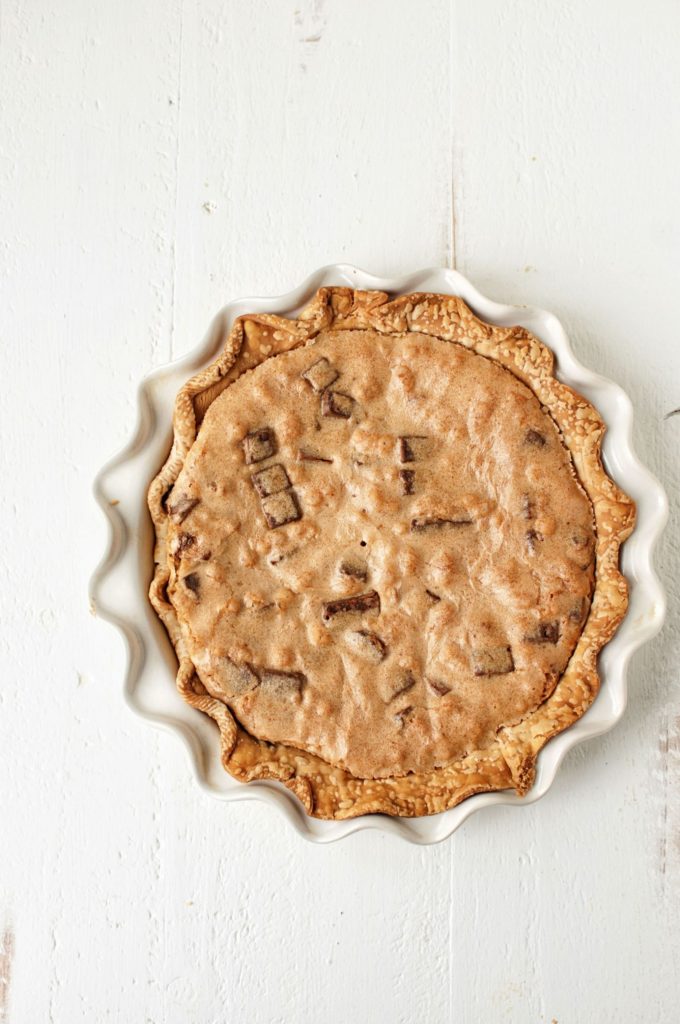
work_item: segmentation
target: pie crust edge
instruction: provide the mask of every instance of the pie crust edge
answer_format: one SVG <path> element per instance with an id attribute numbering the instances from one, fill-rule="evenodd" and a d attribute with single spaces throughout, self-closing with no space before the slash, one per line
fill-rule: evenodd
<path id="1" fill-rule="evenodd" d="M 177 395 L 173 419 L 174 437 L 170 455 L 149 488 L 148 503 L 155 530 L 154 575 L 148 596 L 165 627 L 178 656 L 177 688 L 187 703 L 212 717 L 219 726 L 223 767 L 241 782 L 267 778 L 281 782 L 299 798 L 308 814 L 319 818 L 340 820 L 371 813 L 410 817 L 439 813 L 478 792 L 511 789 L 524 796 L 533 784 L 537 755 L 547 741 L 582 717 L 599 691 L 597 656 L 622 621 L 628 605 L 627 582 L 619 570 L 619 548 L 635 526 L 635 505 L 606 474 L 601 462 L 601 443 L 606 427 L 596 410 L 581 396 L 554 377 L 554 354 L 523 327 L 495 327 L 479 319 L 459 297 L 425 293 L 390 297 L 384 292 L 322 287 L 294 320 L 271 314 L 246 314 L 236 319 L 218 359 L 187 382 Z M 178 476 L 210 403 L 233 381 L 270 357 L 305 344 L 322 331 L 357 329 L 387 334 L 420 333 L 461 344 L 502 364 L 530 388 L 554 419 L 593 507 L 596 527 L 596 578 L 590 612 L 569 663 L 550 697 L 516 725 L 500 728 L 495 744 L 440 769 L 384 779 L 360 779 L 304 750 L 258 740 L 243 729 L 225 703 L 207 694 L 185 647 L 174 608 L 167 598 L 167 513 L 164 500 Z"/>

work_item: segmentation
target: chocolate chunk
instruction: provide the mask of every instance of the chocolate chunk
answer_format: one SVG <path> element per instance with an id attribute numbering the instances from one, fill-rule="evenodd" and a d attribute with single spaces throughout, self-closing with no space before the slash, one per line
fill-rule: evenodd
<path id="1" fill-rule="evenodd" d="M 427 453 L 429 437 L 422 435 L 399 436 L 398 441 L 399 458 L 402 463 L 406 463 L 421 460 Z"/>
<path id="2" fill-rule="evenodd" d="M 413 706 L 407 706 L 399 711 L 393 716 L 395 724 L 402 729 L 410 717 L 414 709 Z"/>
<path id="3" fill-rule="evenodd" d="M 438 696 L 444 696 L 451 692 L 451 687 L 438 680 L 434 680 L 430 678 L 426 678 L 426 682 L 430 689 Z"/>
<path id="4" fill-rule="evenodd" d="M 583 571 L 589 569 L 591 565 L 593 554 L 594 538 L 590 532 L 578 526 L 572 526 L 570 539 L 577 551 L 575 558 L 577 566 Z"/>
<path id="5" fill-rule="evenodd" d="M 448 518 L 423 516 L 415 518 L 411 520 L 410 528 L 412 532 L 422 532 L 430 528 L 438 529 L 449 526 L 454 527 L 467 526 L 472 524 L 472 520 L 467 513 L 462 512 L 453 517 Z"/>
<path id="6" fill-rule="evenodd" d="M 582 598 L 578 603 L 573 606 L 569 612 L 568 617 L 570 621 L 580 623 L 584 620 L 588 607 L 588 602 L 586 598 Z"/>
<path id="7" fill-rule="evenodd" d="M 319 392 L 323 391 L 338 378 L 339 373 L 329 362 L 324 356 L 314 363 L 305 371 L 301 375 L 310 385 L 314 391 Z"/>
<path id="8" fill-rule="evenodd" d="M 410 670 L 402 670 L 383 679 L 380 679 L 378 683 L 378 691 L 381 698 L 387 703 L 391 702 L 414 687 L 416 682 L 414 675 Z"/>
<path id="9" fill-rule="evenodd" d="M 222 670 L 221 675 L 226 681 L 226 688 L 229 696 L 236 697 L 240 696 L 254 689 L 258 686 L 260 681 L 252 666 L 247 663 L 238 665 L 229 659 L 225 658 L 221 663 Z"/>
<path id="10" fill-rule="evenodd" d="M 411 470 L 401 470 L 399 473 L 401 495 L 410 495 L 414 493 L 415 479 L 415 471 Z"/>
<path id="11" fill-rule="evenodd" d="M 525 435 L 525 442 L 529 444 L 540 448 L 544 447 L 547 443 L 545 436 L 539 432 L 533 429 L 529 429 Z"/>
<path id="12" fill-rule="evenodd" d="M 260 462 L 274 455 L 277 449 L 275 435 L 271 428 L 265 427 L 247 434 L 242 441 L 245 455 L 245 460 L 246 464 L 251 464 Z"/>
<path id="13" fill-rule="evenodd" d="M 193 572 L 182 578 L 182 581 L 187 588 L 197 596 L 199 595 L 200 589 L 200 578 L 198 573 Z"/>
<path id="14" fill-rule="evenodd" d="M 572 534 L 571 540 L 574 545 L 579 548 L 583 548 L 590 547 L 592 543 L 592 537 L 583 530 L 577 529 Z"/>
<path id="15" fill-rule="evenodd" d="M 524 640 L 527 642 L 537 644 L 557 644 L 559 637 L 559 625 L 558 621 L 548 621 L 544 622 L 540 622 L 537 627 L 532 633 L 525 635 Z"/>
<path id="16" fill-rule="evenodd" d="M 297 698 L 300 694 L 305 681 L 304 674 L 297 672 L 288 672 L 267 669 L 261 672 L 261 691 L 278 698 Z"/>
<path id="17" fill-rule="evenodd" d="M 349 646 L 355 654 L 375 664 L 379 663 L 386 657 L 387 651 L 386 645 L 378 635 L 372 632 L 363 630 L 349 632 L 345 638 Z"/>
<path id="18" fill-rule="evenodd" d="M 175 560 L 178 561 L 183 553 L 194 545 L 196 540 L 195 536 L 186 532 L 181 532 L 178 536 L 176 544 L 173 553 Z"/>
<path id="19" fill-rule="evenodd" d="M 352 413 L 354 402 L 351 396 L 341 392 L 327 390 L 323 392 L 321 399 L 321 411 L 324 416 L 349 419 Z"/>
<path id="20" fill-rule="evenodd" d="M 336 615 L 347 613 L 360 614 L 373 611 L 380 612 L 380 597 L 378 593 L 373 590 L 365 594 L 353 596 L 324 603 L 322 607 L 322 617 L 324 621 L 328 621 Z"/>
<path id="21" fill-rule="evenodd" d="M 332 464 L 333 460 L 329 458 L 313 453 L 303 449 L 298 450 L 298 461 L 318 462 Z"/>
<path id="22" fill-rule="evenodd" d="M 261 503 L 268 527 L 273 530 L 301 518 L 301 514 L 295 493 L 290 489 L 264 498 Z"/>
<path id="23" fill-rule="evenodd" d="M 540 543 L 544 538 L 540 532 L 534 529 L 530 529 L 525 533 L 525 537 L 527 548 L 530 552 L 534 552 L 538 543 Z"/>
<path id="24" fill-rule="evenodd" d="M 524 494 L 522 497 L 522 515 L 524 519 L 529 520 L 535 518 L 535 507 L 534 503 L 530 498 L 528 494 Z"/>
<path id="25" fill-rule="evenodd" d="M 275 464 L 253 474 L 251 478 L 254 486 L 259 495 L 264 498 L 270 495 L 286 489 L 291 485 L 285 469 L 282 464 Z"/>
<path id="26" fill-rule="evenodd" d="M 475 676 L 490 676 L 508 674 L 514 671 L 514 663 L 510 646 L 504 645 L 476 649 L 472 651 L 472 657 L 473 669 Z"/>
<path id="27" fill-rule="evenodd" d="M 425 590 L 426 595 L 430 598 L 430 600 L 436 603 L 441 601 L 441 597 L 435 593 L 428 589 Z"/>
<path id="28" fill-rule="evenodd" d="M 366 582 L 368 578 L 368 568 L 364 562 L 346 560 L 340 563 L 339 572 L 343 575 Z"/>
<path id="29" fill-rule="evenodd" d="M 168 512 L 175 522 L 179 524 L 183 523 L 193 509 L 200 503 L 198 498 L 191 498 L 187 496 L 182 496 L 172 505 L 168 505 Z"/>

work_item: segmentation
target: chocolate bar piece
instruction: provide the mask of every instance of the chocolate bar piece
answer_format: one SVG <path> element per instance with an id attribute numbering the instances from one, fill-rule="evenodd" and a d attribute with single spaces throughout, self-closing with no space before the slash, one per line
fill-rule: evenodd
<path id="1" fill-rule="evenodd" d="M 324 603 L 322 607 L 322 617 L 325 622 L 337 615 L 346 613 L 361 614 L 372 611 L 380 612 L 380 598 L 378 593 L 373 590 L 365 594 L 353 596 Z"/>
<path id="2" fill-rule="evenodd" d="M 167 508 L 169 514 L 173 520 L 179 524 L 183 523 L 190 513 L 200 502 L 198 498 L 191 498 L 187 496 L 183 496 Z"/>
<path id="3" fill-rule="evenodd" d="M 304 449 L 299 449 L 298 454 L 298 461 L 317 462 L 330 464 L 334 463 L 332 459 L 309 451 Z"/>
<path id="4" fill-rule="evenodd" d="M 534 529 L 530 529 L 525 534 L 525 540 L 528 551 L 533 553 L 535 551 L 538 544 L 544 540 L 543 535 L 538 531 Z"/>
<path id="5" fill-rule="evenodd" d="M 321 399 L 321 411 L 324 416 L 348 419 L 351 417 L 354 402 L 351 396 L 341 392 L 327 390 L 323 392 Z"/>
<path id="6" fill-rule="evenodd" d="M 197 572 L 193 572 L 182 578 L 183 583 L 194 595 L 198 596 L 200 592 L 200 578 Z"/>
<path id="7" fill-rule="evenodd" d="M 310 385 L 314 391 L 319 392 L 323 391 L 338 378 L 339 372 L 329 362 L 325 357 L 322 357 L 315 362 L 305 371 L 301 375 Z"/>
<path id="8" fill-rule="evenodd" d="M 525 442 L 536 447 L 541 448 L 545 447 L 547 443 L 545 436 L 539 432 L 533 429 L 529 429 L 525 436 Z"/>
<path id="9" fill-rule="evenodd" d="M 538 624 L 537 629 L 523 638 L 527 642 L 537 644 L 557 644 L 559 637 L 559 623 L 556 621 L 545 621 Z"/>
<path id="10" fill-rule="evenodd" d="M 285 469 L 282 464 L 275 464 L 253 474 L 251 478 L 254 486 L 259 495 L 263 498 L 286 489 L 291 485 Z"/>
<path id="11" fill-rule="evenodd" d="M 510 646 L 496 646 L 476 649 L 472 651 L 472 659 L 474 674 L 478 676 L 490 676 L 508 674 L 514 671 L 514 663 Z"/>
<path id="12" fill-rule="evenodd" d="M 262 691 L 278 698 L 290 698 L 299 696 L 305 681 L 304 674 L 297 672 L 287 672 L 267 669 L 261 672 L 260 682 Z"/>
<path id="13" fill-rule="evenodd" d="M 258 430 L 252 431 L 245 436 L 242 442 L 244 450 L 246 464 L 253 464 L 264 460 L 274 455 L 277 449 L 274 432 L 270 427 L 265 427 Z"/>
<path id="14" fill-rule="evenodd" d="M 228 695 L 234 697 L 239 697 L 252 690 L 258 686 L 260 681 L 258 676 L 252 666 L 247 663 L 237 664 L 226 657 L 222 663 L 222 677 L 226 679 L 226 687 Z"/>
<path id="15" fill-rule="evenodd" d="M 425 516 L 417 517 L 411 520 L 410 528 L 412 532 L 422 532 L 429 529 L 440 529 L 446 527 L 459 527 L 471 525 L 473 521 L 467 513 L 462 512 L 450 517 L 435 517 Z"/>
<path id="16" fill-rule="evenodd" d="M 267 524 L 270 529 L 275 529 L 301 518 L 301 514 L 296 496 L 292 490 L 285 490 L 269 496 L 262 499 L 262 507 Z"/>
<path id="17" fill-rule="evenodd" d="M 365 563 L 353 560 L 345 560 L 340 563 L 339 572 L 343 575 L 365 582 L 368 578 L 368 569 Z"/>
<path id="18" fill-rule="evenodd" d="M 349 632 L 346 637 L 347 642 L 352 651 L 364 659 L 376 664 L 380 663 L 386 657 L 387 649 L 383 640 L 376 634 L 372 632 L 363 630 Z"/>
<path id="19" fill-rule="evenodd" d="M 411 470 L 401 470 L 399 473 L 400 489 L 402 495 L 410 495 L 414 493 L 415 485 L 415 471 Z"/>
<path id="20" fill-rule="evenodd" d="M 434 680 L 430 678 L 426 678 L 426 682 L 429 688 L 438 696 L 444 696 L 451 691 L 451 687 L 438 680 Z"/>
<path id="21" fill-rule="evenodd" d="M 402 463 L 418 461 L 427 455 L 429 446 L 428 444 L 429 438 L 423 435 L 407 435 L 398 437 L 398 446 L 399 458 Z"/>
<path id="22" fill-rule="evenodd" d="M 393 716 L 395 724 L 401 729 L 407 722 L 414 710 L 413 706 L 407 706 L 399 711 Z"/>

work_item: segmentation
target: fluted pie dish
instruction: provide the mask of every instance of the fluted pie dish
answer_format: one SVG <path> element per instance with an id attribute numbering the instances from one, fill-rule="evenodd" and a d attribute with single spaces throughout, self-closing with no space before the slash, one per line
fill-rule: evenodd
<path id="1" fill-rule="evenodd" d="M 196 783 L 214 798 L 233 803 L 243 800 L 258 801 L 283 814 L 287 821 L 303 838 L 323 843 L 340 839 L 360 830 L 378 829 L 420 844 L 438 842 L 450 836 L 473 812 L 495 805 L 526 807 L 548 793 L 566 753 L 572 748 L 611 729 L 622 716 L 626 706 L 627 668 L 632 653 L 659 630 L 665 611 L 665 596 L 652 567 L 653 550 L 667 517 L 667 500 L 658 482 L 640 462 L 632 448 L 632 404 L 621 388 L 584 367 L 574 356 L 563 328 L 553 315 L 537 308 L 502 305 L 485 297 L 459 272 L 439 268 L 417 271 L 398 278 L 379 278 L 344 263 L 318 269 L 287 295 L 232 301 L 217 314 L 200 344 L 179 361 L 157 368 L 140 385 L 138 395 L 138 420 L 130 443 L 99 472 L 95 484 L 95 495 L 108 523 L 109 535 L 106 553 L 94 574 L 90 590 L 92 608 L 99 618 L 114 623 L 124 639 L 127 656 L 123 695 L 132 710 L 148 722 L 179 737 L 188 753 Z M 224 709 L 224 729 L 220 730 L 211 715 L 198 710 L 186 701 L 175 684 L 179 659 L 167 631 L 148 598 L 150 584 L 157 586 L 160 599 L 165 602 L 165 592 L 156 575 L 160 570 L 168 573 L 167 598 L 171 598 L 170 565 L 167 540 L 156 538 L 156 527 L 149 513 L 148 500 L 149 482 L 155 478 L 166 462 L 174 440 L 173 415 L 177 400 L 189 380 L 196 377 L 221 358 L 238 318 L 264 314 L 292 322 L 298 320 L 303 310 L 315 301 L 318 290 L 340 288 L 365 292 L 383 292 L 392 297 L 421 293 L 460 297 L 479 320 L 499 329 L 520 326 L 555 354 L 554 371 L 557 380 L 580 394 L 595 407 L 606 425 L 602 448 L 604 466 L 619 486 L 636 502 L 637 514 L 635 529 L 621 549 L 620 566 L 628 584 L 628 611 L 612 639 L 604 646 L 597 660 L 598 682 L 590 671 L 581 693 L 590 701 L 593 686 L 600 688 L 591 706 L 577 719 L 574 714 L 579 699 L 568 701 L 561 720 L 574 722 L 546 742 L 535 761 L 527 761 L 527 767 L 535 766 L 534 781 L 522 797 L 517 795 L 511 770 L 497 749 L 490 752 L 489 761 L 498 770 L 495 780 L 467 762 L 456 781 L 468 781 L 468 790 L 449 788 L 447 798 L 456 798 L 471 792 L 476 783 L 482 786 L 494 781 L 508 788 L 490 789 L 470 795 L 445 811 L 412 817 L 366 812 L 366 801 L 359 816 L 323 819 L 309 814 L 294 790 L 311 806 L 314 782 L 297 784 L 292 770 L 284 782 L 276 780 L 283 774 L 281 761 L 273 778 L 255 778 L 246 785 L 223 768 L 220 753 L 222 737 L 228 738 L 231 725 L 226 715 L 236 724 L 236 703 L 213 698 L 200 678 L 201 669 L 197 667 L 191 689 L 204 686 L 206 693 L 194 692 L 195 699 L 216 699 Z M 388 453 L 379 455 L 382 464 L 380 486 L 383 501 L 409 500 L 413 505 L 404 504 L 399 543 L 413 544 L 417 556 L 420 545 L 433 545 L 438 534 L 456 560 L 426 568 L 440 574 L 439 583 L 447 586 L 446 573 L 451 573 L 446 597 L 433 589 L 433 605 L 426 606 L 423 629 L 429 625 L 431 635 L 443 612 L 431 609 L 447 600 L 451 607 L 450 616 L 456 611 L 454 583 L 462 584 L 460 561 L 475 536 L 485 543 L 487 555 L 494 532 L 494 509 L 480 502 L 497 500 L 472 488 L 460 489 L 460 495 L 470 499 L 468 509 L 476 514 L 472 525 L 429 526 L 420 532 L 411 530 L 411 521 L 419 514 L 414 502 L 439 495 L 430 491 L 433 472 L 440 472 L 446 460 L 444 449 L 435 447 L 441 439 L 435 432 L 425 444 L 435 446 L 417 451 L 408 440 L 414 425 L 394 422 L 385 433 L 390 437 Z M 328 630 L 337 656 L 348 646 L 343 656 L 359 667 L 359 684 L 364 685 L 370 663 L 359 660 L 351 645 L 369 644 L 381 651 L 379 644 L 350 634 L 373 633 L 380 639 L 375 612 L 357 613 L 359 618 L 333 616 L 324 622 L 322 605 L 354 596 L 362 597 L 374 589 L 381 599 L 381 613 L 390 611 L 394 588 L 407 579 L 408 600 L 419 602 L 423 596 L 410 585 L 408 566 L 395 563 L 396 578 L 393 584 L 380 576 L 385 567 L 377 555 L 386 551 L 384 544 L 387 534 L 384 528 L 366 539 L 366 548 L 339 551 L 337 547 L 321 558 L 323 547 L 313 540 L 319 564 L 328 573 L 317 586 L 318 613 L 322 619 L 310 619 L 312 634 L 319 625 Z M 249 472 L 247 498 L 248 506 L 262 525 L 270 496 L 259 492 L 288 481 L 282 492 L 290 491 L 301 518 L 249 538 L 258 546 L 263 538 L 284 537 L 291 526 L 309 525 L 322 516 L 323 503 L 317 508 L 302 503 L 309 495 L 309 483 L 298 491 L 298 444 L 291 459 L 275 455 L 268 461 L 245 463 L 245 449 L 242 445 L 243 461 L 237 470 Z M 385 739 L 389 713 L 396 715 L 412 706 L 416 716 L 412 722 L 404 721 L 404 728 L 422 729 L 422 708 L 434 706 L 437 690 L 449 685 L 446 676 L 424 671 L 415 677 L 411 701 L 406 690 L 391 710 L 388 700 L 381 732 Z M 458 651 L 459 683 L 468 688 L 455 703 L 449 695 L 448 702 L 456 708 L 459 723 L 470 719 L 472 684 L 490 684 L 491 692 L 512 676 L 474 675 L 474 669 Z M 302 415 L 307 417 L 315 406 L 321 428 L 332 427 L 348 428 L 340 416 L 335 420 L 323 419 L 321 405 L 324 380 L 317 369 L 312 377 L 322 389 L 316 392 L 308 378 L 301 378 Z M 440 737 L 433 732 L 437 709 L 421 755 L 436 760 L 455 743 L 454 716 Z M 508 534 L 518 559 L 523 559 L 530 529 L 541 532 L 536 519 L 524 522 L 524 499 L 522 495 L 514 533 Z M 538 723 L 535 712 L 522 727 L 525 750 L 537 747 L 558 723 L 554 722 L 546 729 Z M 351 578 L 339 566 L 350 553 L 357 562 L 363 555 L 370 573 L 365 583 L 350 586 Z M 353 401 L 361 399 L 359 389 L 355 395 L 349 385 L 351 365 L 343 356 L 342 365 L 333 365 L 339 375 L 331 384 L 332 390 L 347 394 Z M 163 508 L 159 529 L 175 531 L 175 544 L 180 532 L 194 535 L 198 544 L 199 532 L 189 526 L 192 515 L 198 515 L 198 504 L 182 524 L 170 523 L 168 510 Z M 293 673 L 302 670 L 270 660 L 249 662 L 262 687 L 263 670 Z M 508 646 L 521 669 L 526 642 L 516 634 L 522 627 L 519 617 L 513 625 L 514 633 Z M 183 442 L 174 441 L 178 478 L 192 446 L 189 432 Z M 367 474 L 360 486 L 368 489 L 372 475 L 380 468 L 357 456 L 357 462 L 366 461 L 366 466 L 350 466 L 355 472 Z M 585 639 L 589 617 L 598 606 L 594 579 L 586 619 L 574 653 Z M 442 658 L 457 651 L 424 648 L 433 665 L 443 669 Z M 210 403 L 209 392 L 195 400 L 196 427 Z M 385 671 L 394 655 L 392 651 L 377 663 L 376 683 L 385 681 Z M 332 738 L 326 725 L 316 738 L 330 745 L 333 739 L 335 754 L 341 753 L 340 740 Z M 266 777 L 262 762 L 247 759 L 241 765 L 243 779 L 253 767 Z M 338 798 L 338 814 L 357 812 L 352 793 L 341 799 L 350 801 L 341 808 Z M 251 699 L 248 717 L 253 731 L 256 716 L 264 710 Z M 319 755 L 290 745 L 290 751 L 298 750 L 307 767 L 313 757 L 325 760 Z M 549 520 L 542 544 L 559 544 L 558 530 L 551 534 Z M 599 748 L 593 745 L 587 757 L 592 772 L 596 772 Z M 301 636 L 293 633 L 285 646 L 279 629 L 277 647 L 295 647 Z M 239 737 L 254 736 L 244 720 L 236 725 Z M 549 452 L 523 446 L 524 455 L 547 457 Z M 278 464 L 286 474 L 277 469 L 255 482 L 253 475 Z M 518 677 L 528 697 L 536 679 Z M 310 468 L 337 470 L 334 463 L 310 463 Z M 427 797 L 421 794 L 412 810 L 427 809 Z M 331 476 L 317 479 L 313 485 L 322 489 L 334 480 Z M 382 741 L 382 762 L 396 754 Z M 339 766 L 331 770 L 341 782 L 349 769 Z M 179 558 L 174 584 L 179 589 L 183 569 Z M 334 524 L 330 537 L 334 545 L 343 541 Z M 408 733 L 394 733 L 394 739 L 403 746 L 408 740 Z M 370 541 L 376 540 L 384 546 L 374 545 L 370 559 L 364 557 Z M 564 657 L 561 635 L 552 654 Z M 430 769 L 452 775 L 453 764 Z M 562 693 L 560 678 L 549 700 L 553 700 Z M 500 487 L 499 493 L 514 494 L 510 482 Z M 288 697 L 296 702 L 294 679 L 288 688 Z M 214 557 L 220 568 L 219 547 L 204 564 L 205 568 Z M 468 658 L 472 658 L 473 643 L 463 645 Z M 191 673 L 188 661 L 181 653 L 183 671 Z M 241 742 L 239 757 L 247 753 L 249 744 Z M 309 453 L 323 455 L 321 448 L 309 446 Z M 280 749 L 281 745 L 263 737 L 262 741 Z M 301 655 L 309 641 L 306 627 Z M 267 419 L 263 424 L 276 432 L 274 423 Z M 171 491 L 164 504 L 174 507 Z M 487 581 L 489 592 L 486 600 L 491 600 L 494 590 Z M 300 700 L 308 683 L 301 680 Z M 248 567 L 234 564 L 238 575 Z M 447 797 L 447 790 L 441 787 L 442 805 Z M 376 783 L 381 786 L 391 784 L 384 777 Z M 401 489 L 412 489 L 412 495 L 401 495 Z M 441 429 L 436 414 L 431 425 Z M 263 616 L 272 615 L 273 609 L 262 609 Z M 524 787 L 530 782 L 530 774 L 524 774 Z M 252 586 L 252 597 L 263 593 Z M 510 746 L 505 742 L 504 751 L 510 758 Z M 184 563 L 188 576 L 192 572 L 188 561 Z M 535 649 L 545 654 L 547 649 L 537 644 Z M 350 736 L 349 720 L 342 725 Z M 338 409 L 343 400 L 335 398 L 333 402 Z M 199 566 L 200 588 L 204 569 Z M 190 412 L 194 398 L 184 407 Z M 385 512 L 394 520 L 397 512 Z M 518 760 L 513 770 L 518 779 Z M 265 684 L 264 693 L 272 683 L 271 679 Z M 376 739 L 374 754 L 381 745 Z M 569 458 L 575 466 L 574 456 L 569 452 Z M 613 546 L 609 556 L 615 561 Z M 283 782 L 294 783 L 291 790 Z M 402 647 L 396 657 L 405 655 Z M 391 665 L 402 667 L 397 659 Z M 374 701 L 372 714 L 379 707 Z M 281 438 L 273 437 L 278 447 Z M 487 731 L 492 723 L 487 716 Z M 350 507 L 342 505 L 343 514 Z M 408 461 L 402 461 L 402 450 Z M 446 342 L 451 347 L 461 344 Z M 156 500 L 164 498 L 164 490 Z"/>
<path id="2" fill-rule="evenodd" d="M 148 501 L 155 532 L 154 574 L 149 596 L 178 656 L 177 690 L 189 705 L 211 717 L 219 728 L 222 766 L 238 781 L 274 780 L 289 788 L 310 816 L 337 820 L 372 814 L 411 817 L 441 814 L 473 795 L 490 791 L 530 791 L 540 748 L 583 716 L 599 691 L 598 654 L 618 628 L 628 606 L 627 583 L 619 568 L 619 547 L 635 526 L 635 505 L 601 466 L 602 417 L 585 398 L 555 376 L 552 352 L 524 327 L 487 323 L 458 295 L 324 286 L 294 315 L 245 311 L 235 319 L 215 359 L 186 382 L 175 399 L 171 453 L 150 485 Z"/>

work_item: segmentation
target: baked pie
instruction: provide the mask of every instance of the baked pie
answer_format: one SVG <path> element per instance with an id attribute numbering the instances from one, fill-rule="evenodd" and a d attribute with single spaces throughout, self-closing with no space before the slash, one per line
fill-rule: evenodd
<path id="1" fill-rule="evenodd" d="M 619 546 L 634 528 L 635 506 L 606 475 L 599 460 L 604 423 L 590 404 L 554 377 L 552 353 L 524 328 L 484 324 L 459 297 L 431 294 L 400 295 L 324 287 L 295 319 L 257 313 L 238 317 L 217 360 L 187 383 L 176 398 L 173 449 L 148 493 L 156 533 L 155 570 L 150 596 L 178 654 L 178 688 L 189 704 L 211 716 L 219 726 L 223 767 L 239 780 L 274 779 L 293 790 L 311 816 L 340 819 L 375 812 L 414 817 L 444 811 L 476 792 L 514 788 L 521 795 L 530 788 L 540 747 L 583 715 L 598 691 L 597 657 L 627 610 L 627 587 L 618 567 Z"/>

